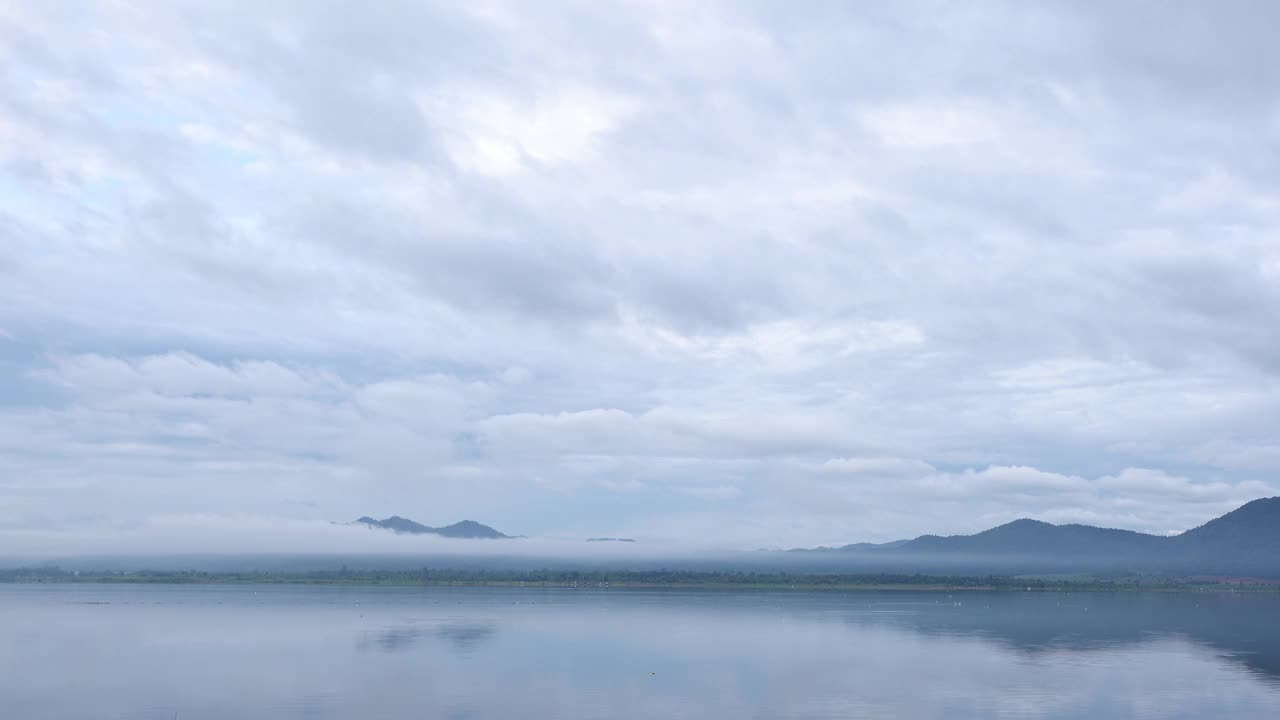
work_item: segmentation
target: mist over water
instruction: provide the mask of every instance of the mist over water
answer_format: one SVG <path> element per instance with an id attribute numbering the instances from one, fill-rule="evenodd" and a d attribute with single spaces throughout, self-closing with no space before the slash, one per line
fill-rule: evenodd
<path id="1" fill-rule="evenodd" d="M 1122 718 L 1276 717 L 1280 712 L 1280 636 L 1270 628 L 1280 606 L 1277 595 L 1073 593 L 760 592 L 255 586 L 14 585 L 0 589 L 0 695 L 10 718 L 510 718 L 516 717 L 613 718 L 873 717 Z"/>

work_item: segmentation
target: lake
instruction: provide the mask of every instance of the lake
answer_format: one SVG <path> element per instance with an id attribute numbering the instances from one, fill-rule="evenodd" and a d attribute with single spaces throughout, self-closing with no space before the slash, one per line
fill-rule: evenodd
<path id="1" fill-rule="evenodd" d="M 988 718 L 1280 718 L 1280 596 L 1268 594 L 1116 593 L 764 592 L 294 586 L 67 585 L 0 585 L 0 708 L 10 718 L 180 718 Z"/>

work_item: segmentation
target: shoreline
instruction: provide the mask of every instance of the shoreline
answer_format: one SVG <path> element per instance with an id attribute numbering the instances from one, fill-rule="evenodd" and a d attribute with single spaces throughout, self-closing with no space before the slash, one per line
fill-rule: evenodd
<path id="1" fill-rule="evenodd" d="M 1164 583 L 1037 581 L 1009 578 L 987 583 L 965 582 L 961 579 L 930 578 L 919 582 L 824 582 L 815 580 L 788 582 L 646 581 L 622 579 L 604 581 L 440 579 L 373 577 L 320 577 L 265 575 L 181 575 L 95 574 L 64 577 L 23 578 L 0 581 L 0 585 L 122 585 L 141 586 L 220 585 L 237 586 L 260 585 L 296 586 L 535 589 L 588 590 L 706 590 L 842 592 L 900 592 L 957 593 L 986 592 L 1011 593 L 1053 593 L 1057 592 L 1269 594 L 1280 593 L 1280 583 L 1254 582 L 1250 584 L 1184 581 Z"/>

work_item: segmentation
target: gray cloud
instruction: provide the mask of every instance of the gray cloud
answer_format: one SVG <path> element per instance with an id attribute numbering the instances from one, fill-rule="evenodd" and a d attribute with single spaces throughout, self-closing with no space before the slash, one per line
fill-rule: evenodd
<path id="1" fill-rule="evenodd" d="M 115 4 L 8 8 L 0 18 L 0 526 L 13 530 L 126 525 L 177 514 L 247 515 L 310 523 L 385 511 L 442 523 L 470 516 L 522 533 L 690 537 L 710 531 L 740 544 L 889 539 L 926 531 L 966 531 L 1025 514 L 1162 531 L 1185 528 L 1273 488 L 1280 423 L 1280 255 L 1276 242 L 1280 121 L 1270 5 L 1240 1 L 1209 12 L 1197 4 L 811 4 L 799 13 L 770 4 L 643 6 L 393 3 L 359 12 L 324 2 L 137 8 Z"/>

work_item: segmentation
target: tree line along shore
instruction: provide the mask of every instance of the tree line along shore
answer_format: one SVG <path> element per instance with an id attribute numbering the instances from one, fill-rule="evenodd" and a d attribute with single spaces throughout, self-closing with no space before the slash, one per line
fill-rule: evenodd
<path id="1" fill-rule="evenodd" d="M 1249 578 L 1136 576 L 1105 578 L 1094 577 L 952 576 L 887 573 L 808 573 L 684 570 L 611 570 L 607 571 L 551 570 L 504 571 L 445 568 L 385 571 L 342 569 L 298 572 L 266 571 L 212 572 L 204 571 L 69 571 L 54 566 L 0 570 L 0 582 L 19 583 L 230 584 L 297 584 L 489 587 L 606 588 L 833 589 L 896 589 L 953 591 L 977 590 L 996 591 L 1280 591 L 1280 582 Z"/>

